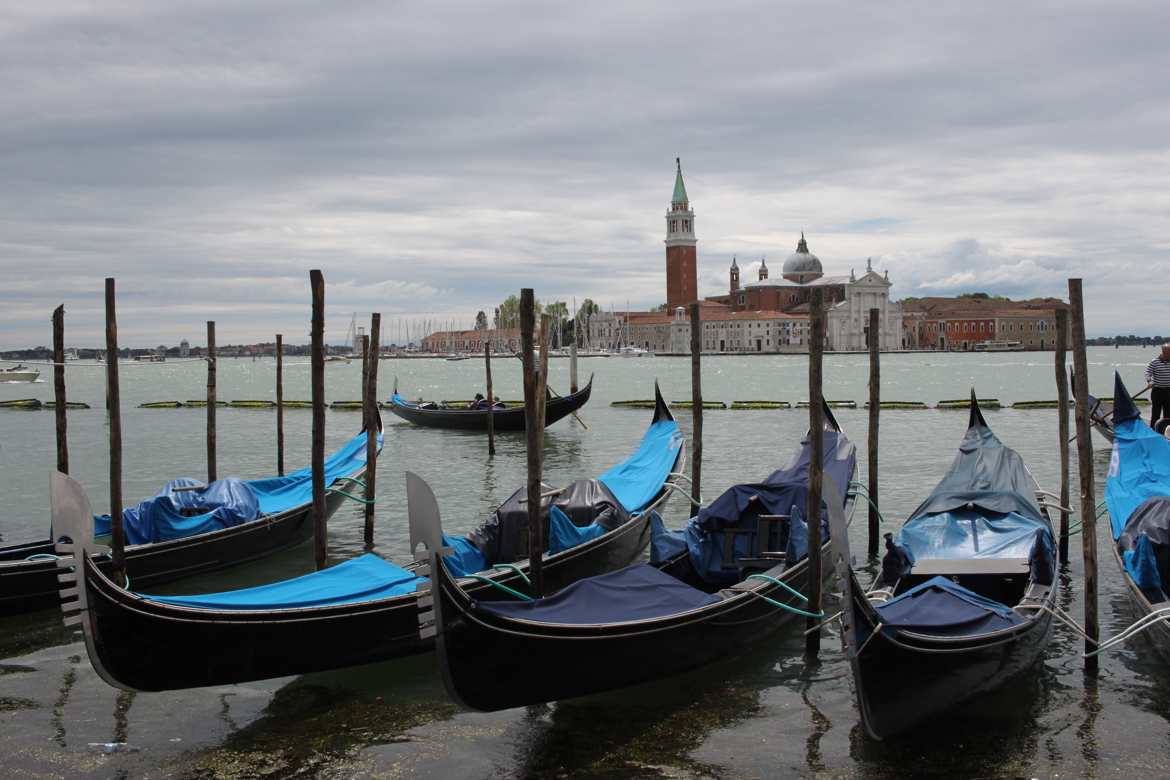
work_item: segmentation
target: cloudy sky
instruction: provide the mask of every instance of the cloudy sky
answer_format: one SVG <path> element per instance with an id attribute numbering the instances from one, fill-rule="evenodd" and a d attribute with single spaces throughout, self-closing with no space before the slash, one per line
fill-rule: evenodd
<path id="1" fill-rule="evenodd" d="M 294 342 L 308 339 L 308 269 L 325 271 L 330 339 L 341 342 L 352 313 L 465 322 L 524 285 L 544 300 L 591 297 L 604 305 L 644 307 L 664 302 L 664 219 L 679 155 L 697 217 L 701 294 L 722 293 L 733 254 L 751 279 L 761 255 L 777 268 L 803 231 L 830 274 L 864 267 L 867 255 L 890 274 L 896 297 L 981 290 L 1015 296 L 1065 295 L 1068 276 L 1085 277 L 1089 333 L 1170 333 L 1170 100 L 1170 3 L 905 3 L 721 3 L 199 2 L 37 0 L 0 9 L 0 349 L 47 343 L 51 309 L 65 302 L 69 344 L 99 345 L 103 277 L 117 277 L 122 344 L 202 343 L 203 321 L 215 318 L 221 344 L 262 340 L 281 330 Z"/>

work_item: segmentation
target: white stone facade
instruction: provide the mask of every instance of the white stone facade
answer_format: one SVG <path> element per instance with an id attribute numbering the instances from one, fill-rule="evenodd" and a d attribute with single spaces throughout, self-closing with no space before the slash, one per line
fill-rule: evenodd
<path id="1" fill-rule="evenodd" d="M 833 305 L 828 312 L 826 349 L 833 351 L 862 351 L 868 349 L 869 310 L 876 307 L 879 311 L 880 336 L 879 347 L 883 352 L 903 349 L 903 323 L 901 305 L 890 300 L 889 291 L 891 284 L 886 277 L 874 271 L 870 266 L 861 278 L 852 278 L 844 286 L 844 300 Z"/>

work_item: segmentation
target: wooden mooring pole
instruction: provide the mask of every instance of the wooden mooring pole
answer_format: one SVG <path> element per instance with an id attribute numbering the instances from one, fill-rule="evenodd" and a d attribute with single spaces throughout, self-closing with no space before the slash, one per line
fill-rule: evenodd
<path id="1" fill-rule="evenodd" d="M 578 390 L 578 384 L 577 325 L 575 319 L 573 322 L 573 333 L 570 345 L 570 394 L 575 394 Z"/>
<path id="2" fill-rule="evenodd" d="M 487 401 L 488 405 L 487 414 L 488 450 L 490 456 L 495 456 L 494 429 L 494 400 L 491 367 L 491 353 L 492 347 L 490 337 L 484 347 Z"/>
<path id="3" fill-rule="evenodd" d="M 311 460 L 312 480 L 312 511 L 314 530 L 315 563 L 318 570 L 325 568 L 327 561 L 327 524 L 324 476 L 325 415 L 324 358 L 323 332 L 324 328 L 324 279 L 320 270 L 310 270 L 312 308 L 311 323 L 311 380 L 312 426 Z"/>
<path id="4" fill-rule="evenodd" d="M 808 611 L 815 614 L 821 611 L 821 516 L 823 465 L 823 434 L 824 422 L 822 377 L 825 328 L 824 296 L 821 288 L 813 288 L 810 292 L 809 391 L 809 432 L 811 455 L 809 474 L 809 487 L 805 514 L 808 530 Z M 806 636 L 806 657 L 816 658 L 820 648 L 820 631 L 811 629 Z M 807 628 L 814 629 L 821 623 L 820 618 L 807 618 Z"/>
<path id="5" fill-rule="evenodd" d="M 1087 360 L 1085 343 L 1084 313 L 1081 278 L 1068 279 L 1074 375 L 1075 416 L 1080 488 L 1079 509 L 1080 507 L 1084 571 L 1084 629 L 1089 638 L 1085 642 L 1086 653 L 1095 650 L 1099 636 L 1097 586 L 1096 511 L 1093 463 L 1093 453 L 1088 412 L 1088 397 Z M 1085 671 L 1096 673 L 1099 659 L 1093 655 L 1085 658 Z"/>
<path id="6" fill-rule="evenodd" d="M 215 321 L 207 321 L 207 397 L 206 420 L 206 442 L 208 483 L 215 481 L 217 477 L 216 448 L 216 422 L 217 400 L 216 373 L 217 363 L 215 333 Z"/>
<path id="7" fill-rule="evenodd" d="M 107 409 L 109 426 L 109 481 L 111 526 L 111 552 L 114 572 L 114 581 L 121 585 L 125 585 L 125 538 L 123 521 L 122 474 L 122 446 L 118 365 L 118 341 L 117 336 L 115 279 L 106 277 L 105 284 Z"/>
<path id="8" fill-rule="evenodd" d="M 1056 316 L 1055 367 L 1055 376 L 1057 388 L 1059 454 L 1060 458 L 1060 503 L 1062 507 L 1070 507 L 1070 486 L 1069 471 L 1070 467 L 1069 426 L 1068 408 L 1069 404 L 1068 372 L 1066 367 L 1069 320 L 1068 309 L 1058 308 L 1054 311 Z M 1069 534 L 1069 513 L 1061 510 L 1059 525 L 1059 557 L 1062 562 L 1068 562 Z"/>
<path id="9" fill-rule="evenodd" d="M 64 304 L 54 310 L 52 320 L 53 333 L 55 420 L 57 460 L 57 471 L 65 474 L 69 474 L 69 464 L 67 438 L 67 404 L 65 376 L 64 329 Z"/>
<path id="10" fill-rule="evenodd" d="M 877 509 L 879 488 L 878 470 L 879 456 L 880 377 L 880 342 L 881 330 L 879 324 L 880 310 L 872 307 L 869 311 L 869 398 L 868 427 L 868 483 L 867 492 L 869 497 L 868 520 L 868 557 L 872 559 L 879 555 L 880 517 Z"/>
<path id="11" fill-rule="evenodd" d="M 698 502 L 701 495 L 701 478 L 703 419 L 703 401 L 701 383 L 702 330 L 700 304 L 696 302 L 689 303 L 692 395 L 692 417 L 693 421 L 692 444 L 692 475 L 691 494 L 693 499 L 689 513 L 693 517 L 697 515 L 700 509 Z"/>
<path id="12" fill-rule="evenodd" d="M 364 394 L 365 425 L 367 433 L 366 448 L 366 457 L 364 521 L 364 543 L 367 549 L 373 546 L 374 538 L 376 487 L 376 471 L 378 456 L 377 439 L 380 427 L 377 403 L 381 321 L 380 313 L 374 312 L 371 317 L 371 326 L 367 344 L 368 363 L 367 378 Z"/>
<path id="13" fill-rule="evenodd" d="M 534 294 L 532 288 L 523 288 L 521 292 L 520 317 L 522 361 L 523 365 L 527 455 L 527 503 L 529 526 L 529 540 L 530 578 L 534 592 L 538 596 L 543 593 L 542 560 L 544 545 L 541 512 L 541 488 L 543 452 L 543 420 L 538 388 L 547 384 L 547 380 L 543 375 L 538 378 L 533 354 L 535 321 Z"/>
<path id="14" fill-rule="evenodd" d="M 285 467 L 284 460 L 284 418 L 283 395 L 283 341 L 282 334 L 275 335 L 276 385 L 276 428 L 277 462 L 278 475 L 283 476 Z"/>

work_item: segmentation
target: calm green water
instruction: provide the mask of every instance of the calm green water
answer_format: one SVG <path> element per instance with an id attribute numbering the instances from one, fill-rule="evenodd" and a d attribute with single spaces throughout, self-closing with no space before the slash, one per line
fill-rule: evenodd
<path id="1" fill-rule="evenodd" d="M 921 770 L 960 775 L 1097 775 L 1124 770 L 1132 776 L 1165 776 L 1170 678 L 1139 641 L 1106 658 L 1096 681 L 1084 680 L 1076 637 L 1058 628 L 1044 667 L 1031 682 L 915 739 L 875 745 L 861 735 L 848 673 L 835 633 L 826 635 L 820 664 L 806 666 L 799 634 L 777 637 L 751 654 L 691 675 L 583 700 L 488 715 L 461 712 L 447 701 L 431 657 L 260 684 L 169 694 L 119 694 L 96 679 L 81 645 L 59 629 L 54 613 L 0 621 L 0 746 L 29 774 L 222 776 L 400 774 L 449 777 L 535 774 L 777 776 L 796 774 L 899 776 Z M 402 472 L 410 468 L 434 487 L 448 532 L 468 531 L 525 480 L 523 437 L 502 436 L 493 460 L 480 436 L 414 428 L 387 414 L 385 448 L 379 462 L 378 553 L 401 563 L 407 559 Z M 650 413 L 611 408 L 610 400 L 650 397 L 655 377 L 667 398 L 689 398 L 689 360 L 665 358 L 581 360 L 582 383 L 594 372 L 594 397 L 582 414 L 590 429 L 568 419 L 546 431 L 546 482 L 557 484 L 599 472 L 634 448 Z M 122 364 L 125 495 L 128 501 L 149 495 L 172 476 L 205 474 L 203 410 L 137 410 L 142 401 L 202 398 L 206 375 L 201 363 Z M 980 395 L 1007 402 L 1055 397 L 1052 353 L 884 355 L 883 399 L 927 401 L 964 397 L 974 384 Z M 881 503 L 890 529 L 923 498 L 949 463 L 966 423 L 965 413 L 931 410 L 882 412 Z M 47 474 L 54 464 L 53 413 L 0 411 L 0 531 L 7 542 L 40 537 L 47 526 Z M 702 479 L 708 498 L 734 482 L 758 479 L 783 462 L 808 423 L 805 411 L 707 411 Z M 807 394 L 806 360 L 799 356 L 704 359 L 704 396 L 709 400 L 803 400 Z M 103 369 L 78 362 L 67 369 L 70 396 L 95 408 L 69 413 L 72 471 L 88 488 L 96 508 L 108 502 Z M 271 410 L 219 410 L 219 473 L 251 477 L 274 473 L 274 414 Z M 383 398 L 397 375 L 404 396 L 469 397 L 482 387 L 481 361 L 388 360 L 381 367 Z M 1058 487 L 1055 410 L 989 412 L 990 425 L 1022 454 L 1042 485 Z M 311 552 L 303 547 L 255 566 L 173 586 L 174 591 L 231 587 L 302 573 L 311 569 Z M 273 399 L 273 362 L 223 359 L 219 364 L 220 399 Z M 1089 355 L 1092 387 L 1108 395 L 1116 367 L 1135 389 L 1151 353 L 1137 349 L 1093 349 Z M 826 358 L 826 396 L 865 401 L 868 369 L 865 355 Z M 1131 621 L 1111 559 L 1101 557 L 1102 632 L 1110 636 Z M 356 504 L 338 511 L 330 523 L 330 555 L 340 560 L 361 550 L 361 510 Z M 310 411 L 286 412 L 287 462 L 292 469 L 308 462 Z M 332 400 L 357 398 L 360 364 L 329 366 L 326 395 Z M 327 446 L 337 447 L 361 427 L 357 412 L 329 412 Z M 520 398 L 519 363 L 500 360 L 493 366 L 497 395 Z M 1074 547 L 1063 602 L 1073 614 L 1081 614 L 1079 548 Z M 307 365 L 286 365 L 285 398 L 309 398 Z M 49 383 L 0 386 L 0 399 L 53 396 Z M 866 411 L 838 411 L 844 429 L 865 449 Z M 568 361 L 552 361 L 550 384 L 567 391 Z M 139 752 L 105 755 L 89 743 L 126 742 Z M 682 524 L 686 507 L 676 502 L 666 512 L 669 523 Z M 1099 491 L 1109 454 L 1097 438 Z M 680 424 L 689 434 L 690 412 L 679 412 Z"/>

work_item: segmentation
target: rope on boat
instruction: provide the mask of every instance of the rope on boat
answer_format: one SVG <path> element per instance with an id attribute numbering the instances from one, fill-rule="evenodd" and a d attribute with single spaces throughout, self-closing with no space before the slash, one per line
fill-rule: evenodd
<path id="1" fill-rule="evenodd" d="M 702 506 L 704 502 L 701 496 L 696 499 L 676 484 L 676 483 L 666 482 L 662 485 L 664 490 L 672 491 L 681 495 L 689 501 L 693 505 Z"/>
<path id="2" fill-rule="evenodd" d="M 830 617 L 808 629 L 804 630 L 802 634 L 806 636 L 819 630 L 825 626 L 830 624 L 840 619 L 843 614 L 843 610 L 836 613 Z"/>
<path id="3" fill-rule="evenodd" d="M 1095 656 L 1102 652 L 1115 646 L 1147 630 L 1161 621 L 1170 617 L 1170 607 L 1164 607 L 1146 615 L 1113 637 L 1098 644 L 1097 649 L 1083 654 L 1086 658 Z"/>
<path id="4" fill-rule="evenodd" d="M 531 586 L 531 582 L 529 578 L 517 565 L 509 563 L 501 563 L 493 565 L 492 569 L 507 570 L 512 571 L 522 579 L 527 585 Z"/>
<path id="5" fill-rule="evenodd" d="M 885 624 L 879 621 L 875 626 L 873 631 L 858 648 L 855 655 L 859 658 L 866 647 L 874 637 L 878 635 Z"/>
<path id="6" fill-rule="evenodd" d="M 56 561 L 61 559 L 61 557 L 53 554 L 45 553 L 40 553 L 29 556 L 24 560 L 29 561 Z"/>
<path id="7" fill-rule="evenodd" d="M 774 606 L 803 616 L 815 619 L 821 619 L 825 617 L 825 612 L 821 610 L 815 613 L 797 608 L 763 595 L 754 591 L 746 591 Z M 778 586 L 785 590 L 802 601 L 807 603 L 809 599 L 779 579 L 763 574 L 752 574 L 745 579 L 758 579 L 766 581 Z"/>
<path id="8" fill-rule="evenodd" d="M 1032 609 L 1043 612 L 1047 612 L 1070 628 L 1084 639 L 1094 644 L 1098 644 L 1097 640 L 1090 637 L 1071 615 L 1057 607 L 1049 607 L 1043 604 L 1020 604 L 1013 607 L 1013 611 L 1018 611 L 1024 609 Z"/>
<path id="9" fill-rule="evenodd" d="M 376 503 L 376 499 L 370 499 L 368 500 L 351 494 L 339 489 L 331 488 L 327 488 L 325 492 L 337 494 L 364 505 L 373 505 Z"/>
<path id="10" fill-rule="evenodd" d="M 880 524 L 885 525 L 884 517 L 878 507 L 867 494 L 861 492 L 854 491 L 847 493 L 847 498 L 851 497 L 854 498 L 859 497 L 864 498 L 867 503 L 873 508 L 878 517 Z"/>
<path id="11" fill-rule="evenodd" d="M 362 480 L 357 478 L 351 477 L 343 476 L 341 477 L 336 477 L 337 481 L 344 481 L 356 484 L 364 489 L 366 487 L 366 483 Z"/>
<path id="12" fill-rule="evenodd" d="M 502 590 L 515 597 L 524 601 L 534 601 L 533 597 L 529 596 L 491 578 L 480 574 L 470 574 L 469 577 L 488 584 Z"/>

